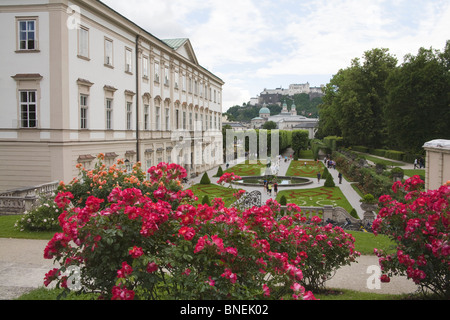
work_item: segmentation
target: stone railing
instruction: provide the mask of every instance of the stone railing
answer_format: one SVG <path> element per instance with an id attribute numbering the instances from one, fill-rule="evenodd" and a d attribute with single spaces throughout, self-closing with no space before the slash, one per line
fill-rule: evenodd
<path id="1" fill-rule="evenodd" d="M 362 220 L 355 218 L 348 213 L 344 208 L 340 207 L 328 206 L 326 205 L 322 207 L 312 207 L 300 206 L 301 209 L 305 216 L 311 218 L 315 215 L 322 214 L 322 221 L 326 221 L 329 219 L 334 221 L 337 223 L 344 223 L 348 219 L 353 223 L 357 223 Z M 286 206 L 281 206 L 281 210 L 286 209 Z"/>
<path id="2" fill-rule="evenodd" d="M 50 194 L 56 191 L 59 184 L 59 180 L 54 182 L 48 183 L 36 186 L 20 188 L 15 189 L 0 193 L 0 215 L 17 214 L 22 214 L 26 211 L 31 210 L 38 202 L 40 197 L 46 195 Z"/>

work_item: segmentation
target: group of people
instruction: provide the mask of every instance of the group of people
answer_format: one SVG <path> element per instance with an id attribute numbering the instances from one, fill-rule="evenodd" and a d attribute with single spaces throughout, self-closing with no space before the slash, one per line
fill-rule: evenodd
<path id="1" fill-rule="evenodd" d="M 272 190 L 274 191 L 274 195 L 276 196 L 278 192 L 278 185 L 276 181 L 274 182 L 268 181 L 266 178 L 264 181 L 264 189 L 269 196 L 272 196 Z"/>
<path id="2" fill-rule="evenodd" d="M 328 169 L 332 168 L 335 169 L 336 169 L 336 163 L 335 161 L 330 159 L 326 157 L 324 159 L 324 165 L 325 163 Z"/>
<path id="3" fill-rule="evenodd" d="M 417 157 L 414 161 L 414 169 L 415 169 L 419 168 L 420 169 L 425 167 L 424 159 L 422 158 L 417 159 Z"/>

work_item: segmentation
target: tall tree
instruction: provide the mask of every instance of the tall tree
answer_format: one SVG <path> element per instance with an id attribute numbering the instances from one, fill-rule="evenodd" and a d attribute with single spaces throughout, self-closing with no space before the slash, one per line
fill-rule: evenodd
<path id="1" fill-rule="evenodd" d="M 450 63 L 450 41 L 448 41 L 443 53 L 437 50 L 420 48 L 416 57 L 410 54 L 405 57 L 405 61 L 396 71 L 392 73 L 387 82 L 388 96 L 388 104 L 385 112 L 388 131 L 392 146 L 405 151 L 420 152 L 424 143 L 434 139 L 450 139 L 450 73 L 449 69 Z"/>
<path id="2" fill-rule="evenodd" d="M 325 89 L 324 103 L 319 108 L 320 121 L 319 135 L 342 135 L 346 143 L 354 145 L 364 145 L 372 147 L 379 147 L 385 145 L 386 133 L 383 110 L 385 110 L 386 98 L 385 82 L 389 75 L 396 67 L 397 59 L 388 53 L 388 49 L 374 49 L 364 53 L 362 63 L 359 58 L 353 59 L 350 67 L 339 71 L 332 79 Z"/>

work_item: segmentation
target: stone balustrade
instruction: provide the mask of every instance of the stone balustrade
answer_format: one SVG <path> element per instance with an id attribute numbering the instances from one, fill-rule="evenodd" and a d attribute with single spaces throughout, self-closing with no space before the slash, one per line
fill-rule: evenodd
<path id="1" fill-rule="evenodd" d="M 40 197 L 46 195 L 50 194 L 56 191 L 60 181 L 56 181 L 40 185 L 21 188 L 19 188 L 0 193 L 0 215 L 22 214 L 26 211 L 30 211 L 38 202 Z"/>

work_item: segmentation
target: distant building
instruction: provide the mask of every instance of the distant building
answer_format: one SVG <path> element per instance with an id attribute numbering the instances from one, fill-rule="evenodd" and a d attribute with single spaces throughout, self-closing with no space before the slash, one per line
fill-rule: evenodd
<path id="1" fill-rule="evenodd" d="M 320 97 L 324 95 L 323 91 L 324 85 L 322 85 L 319 87 L 311 87 L 309 83 L 303 84 L 291 84 L 288 89 L 279 88 L 273 89 L 264 89 L 257 98 L 252 98 L 251 102 L 259 101 L 253 105 L 264 105 L 277 104 L 281 105 L 282 101 L 286 98 L 286 96 L 292 97 L 297 94 L 308 94 L 311 100 L 316 97 Z"/>
<path id="2" fill-rule="evenodd" d="M 309 138 L 313 139 L 317 130 L 318 124 L 318 119 L 314 118 L 308 118 L 303 116 L 297 115 L 296 106 L 294 105 L 291 106 L 291 110 L 289 110 L 286 101 L 283 105 L 282 110 L 280 114 L 271 116 L 268 108 L 264 107 L 260 109 L 259 116 L 251 120 L 251 127 L 255 129 L 259 129 L 268 121 L 274 121 L 277 125 L 277 129 L 282 130 L 307 130 L 309 133 Z"/>

